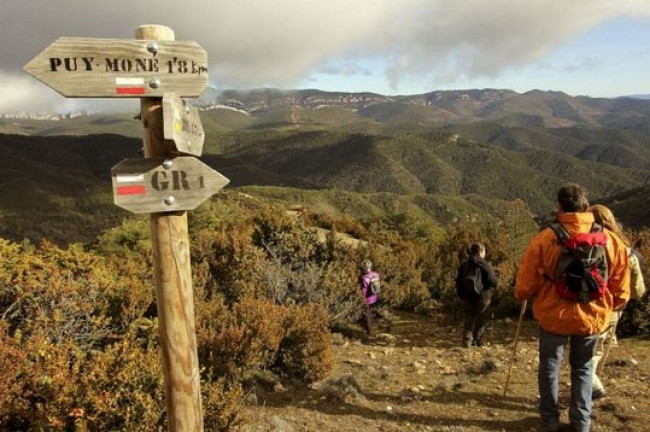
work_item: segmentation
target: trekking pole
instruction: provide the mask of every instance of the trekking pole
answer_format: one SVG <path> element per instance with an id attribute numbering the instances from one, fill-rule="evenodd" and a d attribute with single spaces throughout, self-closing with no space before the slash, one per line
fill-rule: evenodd
<path id="1" fill-rule="evenodd" d="M 607 337 L 605 341 L 607 345 L 605 349 L 601 360 L 598 366 L 597 374 L 602 378 L 603 376 L 604 366 L 607 359 L 609 355 L 610 350 L 613 343 L 613 339 L 615 334 L 616 328 L 616 323 L 609 331 Z"/>
<path id="2" fill-rule="evenodd" d="M 509 382 L 513 365 L 516 360 L 516 354 L 517 344 L 519 337 L 521 326 L 527 305 L 527 300 L 523 300 L 522 302 L 520 314 L 516 330 L 514 342 L 513 353 L 509 367 L 506 381 L 504 389 L 503 395 L 505 398 L 507 391 Z"/>
<path id="3" fill-rule="evenodd" d="M 493 340 L 494 334 L 494 310 L 491 311 L 491 316 L 490 335 L 490 345 L 493 345 L 494 343 L 494 338 Z"/>

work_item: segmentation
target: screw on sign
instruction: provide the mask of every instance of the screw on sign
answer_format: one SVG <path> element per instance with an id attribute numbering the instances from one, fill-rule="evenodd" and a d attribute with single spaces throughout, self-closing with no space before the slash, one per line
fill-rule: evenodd
<path id="1" fill-rule="evenodd" d="M 112 174 L 114 197 L 115 204 L 136 214 L 189 210 L 194 209 L 230 182 L 227 178 L 195 158 L 187 156 L 170 159 L 157 158 L 141 159 L 127 159 L 112 168 Z"/>
<path id="2" fill-rule="evenodd" d="M 61 37 L 23 67 L 25 71 L 63 95 L 69 97 L 162 97 L 163 93 L 172 91 L 182 96 L 193 97 L 199 96 L 208 84 L 207 54 L 195 41 L 158 41 Z"/>

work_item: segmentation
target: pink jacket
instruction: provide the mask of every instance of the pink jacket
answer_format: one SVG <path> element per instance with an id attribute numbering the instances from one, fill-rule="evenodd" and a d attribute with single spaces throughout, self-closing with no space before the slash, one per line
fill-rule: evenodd
<path id="1" fill-rule="evenodd" d="M 368 304 L 371 305 L 375 303 L 378 299 L 378 294 L 370 294 L 369 289 L 370 281 L 373 275 L 379 276 L 379 273 L 375 272 L 371 270 L 366 270 L 364 274 L 360 276 L 359 281 L 361 291 Z"/>

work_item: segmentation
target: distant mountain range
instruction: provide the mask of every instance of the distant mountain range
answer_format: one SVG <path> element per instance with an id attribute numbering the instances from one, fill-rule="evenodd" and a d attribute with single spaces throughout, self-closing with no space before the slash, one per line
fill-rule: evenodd
<path id="1" fill-rule="evenodd" d="M 606 127 L 643 128 L 642 123 L 650 117 L 650 103 L 632 98 L 607 99 L 603 98 L 573 97 L 561 92 L 530 91 L 522 94 L 509 90 L 493 89 L 473 90 L 439 91 L 419 95 L 401 96 L 387 96 L 370 93 L 336 93 L 313 90 L 286 91 L 267 89 L 245 91 L 218 91 L 211 89 L 203 94 L 196 104 L 203 108 L 227 106 L 255 115 L 296 107 L 312 110 L 339 108 L 351 111 L 383 123 L 407 121 L 412 124 L 426 126 L 443 123 L 468 123 L 487 120 L 527 126 L 531 124 L 547 127 L 595 126 Z"/>
<path id="2" fill-rule="evenodd" d="M 309 190 L 309 202 L 319 202 L 328 209 L 360 217 L 359 209 L 377 212 L 399 212 L 400 205 L 442 224 L 478 212 L 492 212 L 515 199 L 523 199 L 535 213 L 544 213 L 554 208 L 553 193 L 563 182 L 572 181 L 587 185 L 593 198 L 611 203 L 626 224 L 650 227 L 650 217 L 646 211 L 650 198 L 650 100 L 628 98 L 608 99 L 569 96 L 563 93 L 534 91 L 521 94 L 508 90 L 439 91 L 420 95 L 390 97 L 371 93 L 341 93 L 312 90 L 266 90 L 207 92 L 194 103 L 202 108 L 201 117 L 206 136 L 202 159 L 231 179 L 231 187 L 254 187 L 256 193 L 290 202 L 308 199 L 299 190 Z M 0 118 L 0 236 L 40 238 L 41 234 L 60 239 L 71 237 L 64 227 L 71 224 L 80 229 L 75 239 L 88 242 L 100 228 L 110 226 L 126 215 L 111 204 L 110 167 L 123 158 L 141 156 L 141 126 L 134 113 L 114 115 L 84 115 L 55 121 L 20 118 Z M 369 206 L 378 199 L 383 205 Z"/>
<path id="3" fill-rule="evenodd" d="M 496 121 L 510 125 L 557 127 L 583 126 L 633 129 L 637 128 L 647 131 L 647 124 L 650 113 L 650 95 L 635 95 L 611 99 L 580 96 L 570 96 L 565 93 L 534 90 L 524 93 L 518 93 L 511 90 L 495 89 L 439 91 L 416 95 L 398 96 L 388 96 L 372 93 L 351 93 L 310 90 L 255 89 L 245 91 L 208 88 L 200 98 L 195 99 L 190 102 L 205 111 L 226 109 L 237 115 L 260 117 L 281 111 L 299 109 L 313 111 L 339 109 L 356 113 L 363 117 L 385 124 L 408 122 L 408 127 L 415 126 L 426 127 L 448 123 L 470 123 L 478 121 Z M 83 112 L 62 116 L 44 113 L 23 113 L 16 115 L 0 115 L 0 133 L 7 129 L 6 124 L 32 120 L 63 120 L 83 116 Z M 112 117 L 93 115 L 89 117 Z"/>
<path id="4" fill-rule="evenodd" d="M 624 98 L 632 98 L 637 99 L 650 100 L 650 94 L 638 94 L 634 95 L 622 96 Z"/>

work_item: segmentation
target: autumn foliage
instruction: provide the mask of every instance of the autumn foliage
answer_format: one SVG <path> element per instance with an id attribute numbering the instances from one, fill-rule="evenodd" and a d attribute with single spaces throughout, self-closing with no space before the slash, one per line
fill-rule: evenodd
<path id="1" fill-rule="evenodd" d="M 206 430 L 225 430 L 237 420 L 237 411 L 248 388 L 265 375 L 300 386 L 325 378 L 333 365 L 330 328 L 343 324 L 353 325 L 359 317 L 362 299 L 357 286 L 358 262 L 368 257 L 383 277 L 379 308 L 425 311 L 433 304 L 443 304 L 451 314 L 459 311 L 452 280 L 470 242 L 478 240 L 487 244 L 488 258 L 497 270 L 501 281 L 495 297 L 496 310 L 506 316 L 519 308 L 512 296 L 515 273 L 525 245 L 538 230 L 526 206 L 518 201 L 487 220 L 470 215 L 441 230 L 411 214 L 385 221 L 371 219 L 359 221 L 286 209 L 244 194 L 230 192 L 191 213 L 190 224 L 193 283 L 202 396 Z M 136 217 L 106 232 L 90 245 L 61 248 L 45 240 L 37 245 L 0 240 L 0 430 L 69 430 L 166 431 L 165 407 L 148 220 Z M 647 300 L 631 307 L 627 319 L 637 322 L 647 315 Z M 357 237 L 354 247 L 339 240 L 337 229 Z M 650 331 L 646 319 L 640 328 Z"/>

